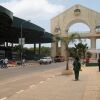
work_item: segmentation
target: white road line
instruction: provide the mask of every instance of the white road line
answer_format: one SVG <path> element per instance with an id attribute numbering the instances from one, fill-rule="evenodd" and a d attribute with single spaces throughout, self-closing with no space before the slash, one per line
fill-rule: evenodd
<path id="1" fill-rule="evenodd" d="M 36 86 L 37 85 L 31 85 L 30 88 L 32 88 Z"/>
<path id="2" fill-rule="evenodd" d="M 0 100 L 7 100 L 7 97 L 3 97 L 5 98 L 1 98 Z"/>
<path id="3" fill-rule="evenodd" d="M 52 78 L 56 77 L 54 76 L 56 75 L 52 76 Z"/>
<path id="4" fill-rule="evenodd" d="M 23 90 L 21 90 L 15 93 L 19 94 L 25 91 Z"/>
<path id="5" fill-rule="evenodd" d="M 46 81 L 40 81 L 40 84 L 44 83 Z"/>
<path id="6" fill-rule="evenodd" d="M 47 78 L 47 80 L 48 80 L 52 78 Z"/>

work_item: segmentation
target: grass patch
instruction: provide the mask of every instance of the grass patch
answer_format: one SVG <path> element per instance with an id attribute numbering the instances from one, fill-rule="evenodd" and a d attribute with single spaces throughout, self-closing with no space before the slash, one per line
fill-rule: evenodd
<path id="1" fill-rule="evenodd" d="M 98 63 L 88 63 L 85 65 L 90 67 L 93 66 L 98 66 Z"/>

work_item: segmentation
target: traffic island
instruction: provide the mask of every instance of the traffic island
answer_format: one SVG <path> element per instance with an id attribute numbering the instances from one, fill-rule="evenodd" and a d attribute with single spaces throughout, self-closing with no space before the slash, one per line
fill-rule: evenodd
<path id="1" fill-rule="evenodd" d="M 88 67 L 91 67 L 98 66 L 98 63 L 86 63 L 87 68 Z"/>

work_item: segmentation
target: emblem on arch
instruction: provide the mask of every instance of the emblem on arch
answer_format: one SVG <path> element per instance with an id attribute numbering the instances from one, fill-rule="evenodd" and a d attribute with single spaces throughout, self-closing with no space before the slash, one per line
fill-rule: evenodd
<path id="1" fill-rule="evenodd" d="M 81 10 L 77 8 L 77 9 L 74 10 L 74 12 L 75 16 L 76 16 L 80 15 L 81 11 Z"/>

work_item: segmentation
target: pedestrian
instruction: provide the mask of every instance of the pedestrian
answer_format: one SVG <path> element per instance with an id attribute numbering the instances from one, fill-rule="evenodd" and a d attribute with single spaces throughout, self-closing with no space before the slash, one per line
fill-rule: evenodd
<path id="1" fill-rule="evenodd" d="M 4 60 L 4 67 L 7 68 L 8 60 L 6 57 Z"/>
<path id="2" fill-rule="evenodd" d="M 73 63 L 73 68 L 75 76 L 75 81 L 79 80 L 79 72 L 81 67 L 81 63 L 80 62 L 79 57 L 76 57 Z"/>
<path id="3" fill-rule="evenodd" d="M 90 63 L 89 62 L 89 57 L 87 57 L 86 60 L 86 64 Z"/>
<path id="4" fill-rule="evenodd" d="M 99 56 L 98 61 L 99 73 L 100 71 L 100 53 Z"/>
<path id="5" fill-rule="evenodd" d="M 22 65 L 25 66 L 25 59 L 22 59 Z"/>
<path id="6" fill-rule="evenodd" d="M 3 59 L 0 59 L 0 67 L 3 68 Z"/>

